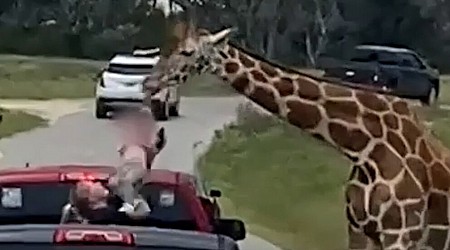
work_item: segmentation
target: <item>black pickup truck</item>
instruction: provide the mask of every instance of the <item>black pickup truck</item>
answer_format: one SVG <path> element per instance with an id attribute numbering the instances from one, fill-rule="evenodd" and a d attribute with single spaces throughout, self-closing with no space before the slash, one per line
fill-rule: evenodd
<path id="1" fill-rule="evenodd" d="M 435 103 L 439 95 L 440 85 L 440 79 L 438 70 L 429 65 L 426 61 L 415 52 L 405 48 L 397 48 L 385 46 L 371 45 L 359 45 L 354 48 L 353 52 L 348 60 L 333 61 L 333 63 L 328 63 L 321 68 L 325 71 L 324 76 L 330 78 L 337 78 L 341 80 L 359 85 L 362 87 L 376 88 L 384 92 L 401 97 L 420 100 L 423 103 L 429 105 Z"/>

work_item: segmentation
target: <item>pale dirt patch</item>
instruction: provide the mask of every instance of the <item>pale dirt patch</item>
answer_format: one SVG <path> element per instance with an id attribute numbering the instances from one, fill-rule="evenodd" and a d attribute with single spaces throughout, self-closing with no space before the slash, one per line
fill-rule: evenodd
<path id="1" fill-rule="evenodd" d="M 31 114 L 36 115 L 48 120 L 49 124 L 52 125 L 59 119 L 64 116 L 80 112 L 87 109 L 87 105 L 90 101 L 90 99 L 81 99 L 75 100 L 63 99 L 41 100 L 19 100 L 10 99 L 6 100 L 0 100 L 0 107 L 7 109 L 14 110 L 14 109 L 23 111 Z"/>

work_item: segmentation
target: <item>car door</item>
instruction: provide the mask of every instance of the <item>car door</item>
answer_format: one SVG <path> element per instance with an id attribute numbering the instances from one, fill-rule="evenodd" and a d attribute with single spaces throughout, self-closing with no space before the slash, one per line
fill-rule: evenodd
<path id="1" fill-rule="evenodd" d="M 403 52 L 396 55 L 398 62 L 398 70 L 399 76 L 397 88 L 397 93 L 403 96 L 414 97 L 419 97 L 426 96 L 430 89 L 430 83 L 428 71 L 424 64 L 416 58 L 414 54 L 410 53 Z"/>

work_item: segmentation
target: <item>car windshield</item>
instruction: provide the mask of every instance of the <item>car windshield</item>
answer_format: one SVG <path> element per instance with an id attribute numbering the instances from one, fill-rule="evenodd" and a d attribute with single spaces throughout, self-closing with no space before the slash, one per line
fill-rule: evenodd
<path id="1" fill-rule="evenodd" d="M 154 250 L 208 250 L 204 248 L 200 249 L 190 248 L 181 248 L 177 247 L 177 248 L 170 247 L 164 246 L 166 247 L 150 246 L 135 246 L 131 247 L 121 246 L 106 246 L 84 245 L 75 245 L 73 246 L 69 245 L 59 246 L 48 244 L 43 244 L 35 243 L 37 244 L 29 243 L 25 244 L 21 243 L 0 243 L 0 247 L 3 249 L 16 250 L 127 250 L 131 249 Z M 211 250 L 215 249 L 210 249 Z"/>
<path id="2" fill-rule="evenodd" d="M 2 194 L 0 208 L 0 224 L 18 224 L 29 223 L 34 224 L 44 223 L 48 224 L 59 223 L 62 211 L 62 207 L 67 204 L 70 191 L 72 184 L 66 183 L 47 183 L 45 184 L 36 184 L 4 185 L 0 187 Z M 190 205 L 184 197 L 180 189 L 174 187 L 156 183 L 151 183 L 143 186 L 140 192 L 144 198 L 148 201 L 152 209 L 149 219 L 164 224 L 164 222 L 182 222 L 189 223 L 190 230 L 196 227 L 195 221 L 190 209 Z"/>
<path id="3" fill-rule="evenodd" d="M 153 71 L 153 66 L 155 65 L 149 64 L 126 64 L 110 63 L 107 68 L 106 70 L 107 72 L 121 74 L 134 75 L 151 74 Z"/>

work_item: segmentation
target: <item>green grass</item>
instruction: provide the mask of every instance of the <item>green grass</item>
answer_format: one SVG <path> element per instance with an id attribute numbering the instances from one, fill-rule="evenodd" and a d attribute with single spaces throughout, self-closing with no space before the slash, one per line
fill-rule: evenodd
<path id="1" fill-rule="evenodd" d="M 45 126 L 47 125 L 47 121 L 39 116 L 32 115 L 22 111 L 14 110 L 8 110 L 0 108 L 0 112 L 3 116 L 3 120 L 0 124 L 0 139 L 11 136 L 15 134 L 20 132 L 24 132 L 30 130 L 34 128 Z"/>
<path id="2" fill-rule="evenodd" d="M 17 99 L 43 99 L 66 98 L 87 98 L 94 97 L 95 82 L 92 79 L 98 72 L 100 68 L 104 66 L 105 62 L 99 61 L 63 58 L 36 57 L 12 55 L 0 55 L 0 98 Z M 235 93 L 231 88 L 224 84 L 216 77 L 209 75 L 202 76 L 194 76 L 187 84 L 183 85 L 180 91 L 183 96 L 225 96 Z"/>
<path id="3" fill-rule="evenodd" d="M 222 189 L 224 196 L 221 201 L 227 216 L 238 216 L 246 221 L 251 232 L 264 238 L 285 249 L 332 250 L 346 250 L 346 225 L 343 201 L 344 201 L 343 187 L 348 174 L 350 163 L 328 146 L 313 139 L 296 129 L 274 118 L 258 114 L 247 107 L 241 107 L 238 112 L 238 120 L 236 124 L 226 127 L 222 132 L 218 131 L 210 149 L 201 160 L 199 167 L 202 174 L 211 185 Z M 428 110 L 426 118 L 433 120 L 432 129 L 446 145 L 450 145 L 450 111 L 434 109 Z M 444 101 L 450 96 L 450 89 L 447 83 L 443 88 Z"/>
<path id="4" fill-rule="evenodd" d="M 100 62 L 85 60 L 76 60 L 60 58 L 50 58 L 21 56 L 7 55 L 5 56 L 0 56 L 0 98 L 31 99 L 75 98 L 93 97 L 94 93 L 94 82 L 91 78 L 96 74 L 101 66 Z"/>

